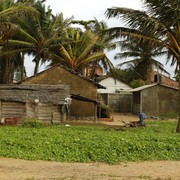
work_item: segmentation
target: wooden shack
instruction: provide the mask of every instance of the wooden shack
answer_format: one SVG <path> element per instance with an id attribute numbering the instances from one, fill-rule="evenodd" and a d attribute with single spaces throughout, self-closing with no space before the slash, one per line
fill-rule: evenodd
<path id="1" fill-rule="evenodd" d="M 71 97 L 73 98 L 72 103 L 70 109 L 70 115 L 71 119 L 95 120 L 96 117 L 97 119 L 97 106 L 98 94 L 97 89 L 100 88 L 105 88 L 92 80 L 86 78 L 71 70 L 64 66 L 58 64 L 46 70 L 41 72 L 34 76 L 28 78 L 20 83 L 20 84 L 25 85 L 36 84 L 57 85 L 69 85 Z"/>
<path id="2" fill-rule="evenodd" d="M 60 122 L 62 119 L 61 110 L 64 103 L 64 99 L 69 96 L 69 86 L 65 85 L 58 85 L 54 86 L 50 85 L 18 85 L 14 86 L 8 85 L 3 85 L 5 86 L 0 86 L 0 119 L 9 117 L 24 118 L 35 118 L 48 122 Z"/>

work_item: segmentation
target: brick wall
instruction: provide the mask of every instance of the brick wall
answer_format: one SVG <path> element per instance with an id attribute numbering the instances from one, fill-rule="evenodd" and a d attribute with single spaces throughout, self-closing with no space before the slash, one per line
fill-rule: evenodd
<path id="1" fill-rule="evenodd" d="M 151 79 L 152 82 L 158 82 L 162 84 L 170 87 L 177 88 L 179 87 L 179 83 L 178 82 L 174 80 L 169 78 L 170 77 L 164 76 L 166 75 L 159 74 L 156 72 L 154 72 L 154 74 Z"/>

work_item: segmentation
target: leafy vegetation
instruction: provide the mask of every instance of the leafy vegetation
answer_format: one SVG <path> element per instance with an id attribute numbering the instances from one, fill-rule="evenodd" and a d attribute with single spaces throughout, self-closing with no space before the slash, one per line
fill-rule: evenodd
<path id="1" fill-rule="evenodd" d="M 59 63 L 89 78 L 93 79 L 95 74 L 94 69 L 101 63 L 107 70 L 115 68 L 112 63 L 105 54 L 104 50 L 115 48 L 115 44 L 110 42 L 112 39 L 102 33 L 107 27 L 105 22 L 98 22 L 96 19 L 85 22 L 73 21 L 74 17 L 64 18 L 62 13 L 53 16 L 52 9 L 48 6 L 47 8 L 44 0 L 29 0 L 25 1 L 3 0 L 0 3 L 0 56 L 0 66 L 4 67 L 0 69 L 0 83 L 7 84 L 13 82 L 13 76 L 14 78 L 17 72 L 20 78 L 16 80 L 22 80 L 26 77 L 25 74 L 26 70 L 24 65 L 24 61 L 27 55 L 32 58 L 32 62 L 35 63 L 34 74 L 38 74 L 40 65 L 47 62 L 51 66 Z M 72 27 L 72 23 L 74 24 L 78 23 L 84 26 L 83 29 Z M 90 67 L 91 72 L 86 73 Z M 28 16 L 29 13 L 32 16 Z"/>
<path id="2" fill-rule="evenodd" d="M 124 161 L 135 161 L 158 160 L 180 160 L 180 136 L 175 131 L 176 121 L 156 121 L 154 122 L 148 122 L 146 128 L 134 128 L 124 129 L 124 131 L 118 131 L 112 128 L 99 126 L 63 126 L 65 125 L 43 126 L 40 128 L 28 128 L 20 126 L 18 127 L 8 127 L 2 126 L 0 133 L 1 138 L 0 141 L 0 156 L 5 157 L 22 158 L 20 159 L 36 160 L 38 159 L 45 160 L 67 162 L 105 162 L 114 164 Z"/>
<path id="3" fill-rule="evenodd" d="M 172 113 L 174 112 L 170 113 L 161 114 L 158 116 L 159 118 L 170 119 L 177 119 L 178 117 L 178 113 Z"/>
<path id="4" fill-rule="evenodd" d="M 38 128 L 41 127 L 46 126 L 44 125 L 46 124 L 41 121 L 37 119 L 27 119 L 25 120 L 21 123 L 22 127 Z"/>
<path id="5" fill-rule="evenodd" d="M 145 85 L 145 82 L 143 80 L 139 79 L 135 80 L 133 80 L 130 85 L 131 85 L 131 87 L 135 88 Z"/>

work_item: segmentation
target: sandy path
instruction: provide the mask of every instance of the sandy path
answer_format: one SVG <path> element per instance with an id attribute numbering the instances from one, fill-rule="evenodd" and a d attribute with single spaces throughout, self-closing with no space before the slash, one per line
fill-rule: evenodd
<path id="1" fill-rule="evenodd" d="M 140 180 L 144 179 L 153 180 L 180 180 L 180 161 L 162 161 L 152 162 L 126 163 L 122 163 L 118 165 L 111 165 L 99 163 L 62 163 L 58 162 L 36 161 L 30 161 L 8 158 L 0 158 L 0 180 L 20 180 L 18 179 L 26 180 L 32 180 L 41 179 L 46 180 L 51 179 L 56 180 Z"/>

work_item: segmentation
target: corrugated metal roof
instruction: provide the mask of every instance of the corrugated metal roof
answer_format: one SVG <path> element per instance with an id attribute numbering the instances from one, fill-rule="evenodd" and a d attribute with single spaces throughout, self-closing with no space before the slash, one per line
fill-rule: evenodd
<path id="1" fill-rule="evenodd" d="M 159 83 L 154 83 L 156 84 L 145 85 L 131 90 L 128 91 L 130 92 L 135 92 L 143 90 L 157 85 Z"/>
<path id="2" fill-rule="evenodd" d="M 162 86 L 173 89 L 178 90 L 178 89 L 173 87 L 162 84 L 157 83 L 153 83 L 155 84 L 146 85 L 139 87 L 128 91 L 131 92 L 136 92 L 141 91 L 148 88 L 158 85 Z"/>

